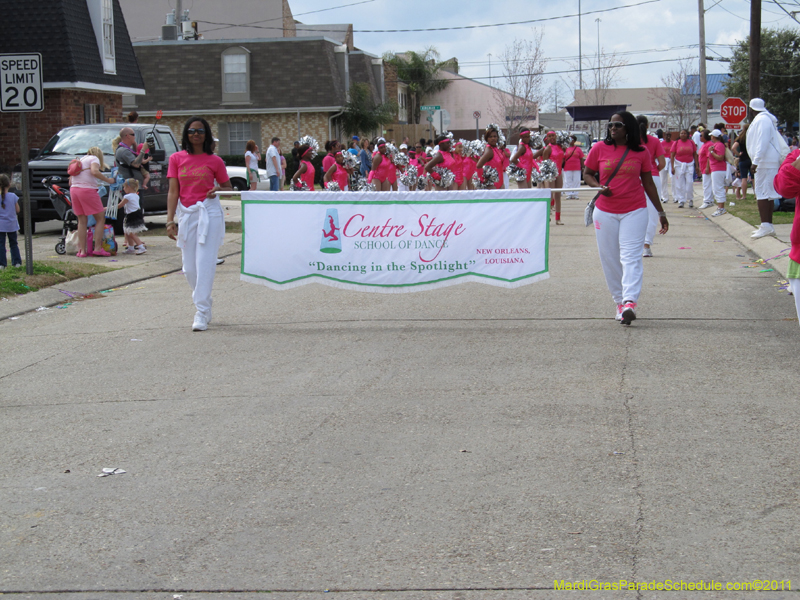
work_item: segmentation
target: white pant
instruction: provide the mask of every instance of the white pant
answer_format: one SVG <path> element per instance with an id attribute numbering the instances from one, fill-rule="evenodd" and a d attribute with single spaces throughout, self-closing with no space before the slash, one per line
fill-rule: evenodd
<path id="1" fill-rule="evenodd" d="M 648 246 L 652 244 L 657 227 L 660 222 L 657 209 L 655 207 L 648 197 L 647 202 L 648 221 L 644 244 Z M 653 180 L 656 186 L 659 199 L 661 196 L 662 184 L 660 176 L 653 176 Z"/>
<path id="2" fill-rule="evenodd" d="M 693 183 L 694 167 L 693 163 L 684 163 L 676 160 L 674 164 L 675 170 L 675 174 L 673 178 L 673 191 L 674 199 L 681 203 L 687 202 L 693 199 Z"/>
<path id="3" fill-rule="evenodd" d="M 579 188 L 581 179 L 581 170 L 564 170 L 563 173 L 564 177 L 564 181 L 563 186 L 566 188 Z M 575 198 L 579 197 L 577 192 L 567 192 L 567 197 Z"/>
<path id="4" fill-rule="evenodd" d="M 780 198 L 780 194 L 775 191 L 773 183 L 774 179 L 780 168 L 775 168 L 758 166 L 756 172 L 754 185 L 756 200 L 765 200 L 770 199 L 772 200 Z"/>
<path id="5" fill-rule="evenodd" d="M 620 304 L 625 300 L 637 302 L 641 292 L 643 276 L 643 262 L 642 251 L 648 220 L 647 207 L 621 214 L 606 213 L 595 206 L 593 217 L 599 254 L 607 285 L 615 303 Z"/>
<path id="6" fill-rule="evenodd" d="M 713 194 L 711 178 L 711 174 L 702 174 L 703 201 L 705 203 L 713 203 Z"/>
<path id="7" fill-rule="evenodd" d="M 216 268 L 217 254 L 225 233 L 224 215 L 218 198 L 203 201 L 204 208 L 198 209 L 181 207 L 179 218 L 179 239 L 178 244 L 182 251 L 183 271 L 192 290 L 192 299 L 198 312 L 202 314 L 206 319 L 210 319 L 212 302 L 211 295 Z"/>
<path id="8" fill-rule="evenodd" d="M 669 192 L 668 185 L 670 173 L 670 165 L 671 159 L 665 156 L 665 168 L 658 173 L 660 177 L 662 186 L 660 197 L 663 203 L 669 201 Z M 674 188 L 673 190 L 673 196 L 674 194 Z"/>
<path id="9" fill-rule="evenodd" d="M 800 279 L 788 279 L 788 281 L 794 297 L 798 318 L 800 321 Z"/>
<path id="10" fill-rule="evenodd" d="M 713 171 L 710 176 L 711 182 L 712 193 L 714 201 L 719 204 L 724 204 L 726 196 L 725 191 L 725 183 L 726 171 Z"/>

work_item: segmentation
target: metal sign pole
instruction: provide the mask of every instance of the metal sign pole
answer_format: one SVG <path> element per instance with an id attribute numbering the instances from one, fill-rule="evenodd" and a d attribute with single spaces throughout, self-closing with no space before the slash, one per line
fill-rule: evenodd
<path id="1" fill-rule="evenodd" d="M 476 139 L 480 139 L 479 128 L 479 120 L 480 119 L 476 118 Z"/>
<path id="2" fill-rule="evenodd" d="M 25 249 L 26 275 L 33 275 L 32 223 L 31 218 L 30 195 L 30 187 L 28 163 L 28 147 L 27 116 L 27 112 L 20 112 L 20 127 L 21 171 L 23 194 L 23 214 L 25 226 Z"/>

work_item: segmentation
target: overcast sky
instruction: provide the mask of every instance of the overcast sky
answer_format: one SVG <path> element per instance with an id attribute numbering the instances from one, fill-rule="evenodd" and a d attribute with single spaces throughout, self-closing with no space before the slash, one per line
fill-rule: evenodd
<path id="1" fill-rule="evenodd" d="M 501 73 L 497 58 L 509 42 L 531 36 L 533 26 L 544 28 L 543 46 L 550 60 L 547 71 L 563 71 L 575 68 L 579 49 L 577 17 L 549 21 L 538 24 L 524 24 L 480 29 L 397 33 L 364 33 L 357 30 L 434 28 L 524 21 L 578 13 L 578 0 L 555 2 L 512 0 L 403 0 L 370 0 L 357 6 L 304 15 L 299 14 L 345 4 L 345 0 L 289 0 L 296 20 L 309 24 L 353 23 L 356 47 L 380 55 L 387 51 L 420 50 L 432 44 L 444 58 L 457 56 L 463 76 L 488 79 L 490 72 L 488 54 L 492 54 L 492 76 Z M 659 0 L 639 6 L 595 14 L 585 13 L 639 3 L 645 0 L 581 0 L 582 24 L 582 50 L 584 58 L 584 88 L 592 87 L 590 66 L 597 51 L 599 17 L 601 53 L 616 52 L 631 64 L 621 71 L 617 87 L 648 87 L 661 85 L 661 77 L 675 67 L 671 61 L 637 66 L 633 63 L 688 57 L 697 58 L 699 50 L 698 2 L 694 0 Z M 748 36 L 750 5 L 749 0 L 723 0 L 706 11 L 705 25 L 709 56 L 731 56 L 729 45 Z M 763 0 L 762 28 L 799 27 L 773 0 Z M 572 101 L 570 74 L 548 75 L 548 88 L 559 86 L 559 106 Z M 707 62 L 707 73 L 727 73 L 727 63 Z M 788 10 L 800 10 L 800 0 L 780 0 Z M 706 7 L 713 5 L 715 0 L 705 0 Z"/>

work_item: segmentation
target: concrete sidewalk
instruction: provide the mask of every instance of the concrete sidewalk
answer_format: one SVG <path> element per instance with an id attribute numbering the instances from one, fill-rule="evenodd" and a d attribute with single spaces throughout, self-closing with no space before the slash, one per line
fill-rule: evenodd
<path id="1" fill-rule="evenodd" d="M 310 600 L 324 596 L 356 600 L 511 600 L 556 598 L 556 581 L 798 581 L 798 384 L 792 358 L 800 354 L 800 336 L 792 299 L 775 286 L 779 274 L 748 267 L 755 256 L 696 211 L 668 209 L 673 229 L 654 243 L 655 258 L 646 260 L 640 319 L 627 329 L 613 321 L 613 307 L 600 270 L 593 230 L 582 227 L 583 202 L 565 203 L 564 226 L 551 228 L 551 279 L 512 290 L 473 283 L 413 294 L 365 294 L 312 285 L 279 292 L 240 281 L 237 261 L 227 261 L 216 273 L 213 321 L 206 333 L 190 332 L 194 312 L 187 283 L 178 271 L 94 298 L 0 322 L 6 352 L 0 367 L 0 483 L 0 592 L 40 600 L 263 598 L 265 592 L 283 600 Z M 755 598 L 754 592 L 591 592 L 592 598 Z M 114 466 L 127 473 L 99 478 L 100 470 Z M 757 598 L 790 598 L 779 590 Z"/>

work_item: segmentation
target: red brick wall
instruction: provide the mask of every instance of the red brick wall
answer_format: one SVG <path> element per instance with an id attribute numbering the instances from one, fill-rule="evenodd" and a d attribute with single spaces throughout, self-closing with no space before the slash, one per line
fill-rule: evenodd
<path id="1" fill-rule="evenodd" d="M 122 98 L 121 94 L 91 92 L 65 89 L 44 91 L 44 101 L 45 111 L 27 114 L 28 136 L 28 148 L 43 147 L 52 136 L 64 127 L 84 123 L 84 104 L 95 104 L 104 106 L 104 117 L 106 122 L 122 122 Z M 19 113 L 0 113 L 0 171 L 4 171 L 21 161 L 20 151 Z"/>

